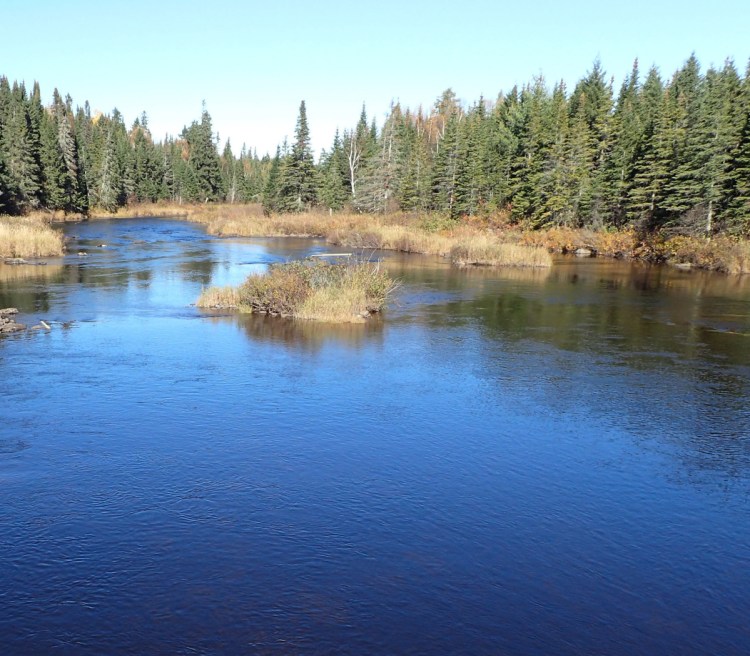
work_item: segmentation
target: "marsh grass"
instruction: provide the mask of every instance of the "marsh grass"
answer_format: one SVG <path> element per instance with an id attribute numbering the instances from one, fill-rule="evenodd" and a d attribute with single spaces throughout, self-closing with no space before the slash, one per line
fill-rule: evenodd
<path id="1" fill-rule="evenodd" d="M 0 217 L 0 257 L 11 258 L 39 257 L 58 256 L 63 254 L 64 250 L 62 235 L 48 224 L 43 218 L 35 217 Z"/>
<path id="2" fill-rule="evenodd" d="M 530 246 L 514 243 L 505 243 L 490 235 L 474 235 L 461 240 L 453 246 L 450 252 L 451 261 L 458 266 L 478 265 L 489 266 L 538 267 L 551 267 L 552 259 L 547 249 L 539 246 Z"/>
<path id="3" fill-rule="evenodd" d="M 491 266 L 549 266 L 538 249 L 533 256 L 527 251 L 497 245 L 504 244 L 535 248 L 557 253 L 571 253 L 580 248 L 591 249 L 596 255 L 670 262 L 729 273 L 750 273 L 750 241 L 718 236 L 710 240 L 693 237 L 665 237 L 658 234 L 642 235 L 632 228 L 599 230 L 561 226 L 533 231 L 511 223 L 509 214 L 503 210 L 484 217 L 466 217 L 458 220 L 434 213 L 417 213 L 397 212 L 384 215 L 367 215 L 350 212 L 310 212 L 297 214 L 265 215 L 260 204 L 172 204 L 158 203 L 130 206 L 113 213 L 92 213 L 104 218 L 144 216 L 180 216 L 205 226 L 209 234 L 226 237 L 281 237 L 285 236 L 325 238 L 329 243 L 354 249 L 381 249 L 450 257 L 457 265 L 480 264 Z M 486 237 L 486 243 L 473 238 Z M 528 264 L 529 258 L 537 263 Z"/>
<path id="4" fill-rule="evenodd" d="M 302 319 L 330 322 L 362 322 L 369 316 L 382 310 L 396 287 L 396 282 L 375 262 L 359 261 L 343 264 L 333 264 L 323 261 L 307 260 L 271 265 L 266 273 L 250 275 L 239 288 L 207 288 L 196 303 L 199 307 L 222 308 L 237 308 L 241 311 Z"/>
<path id="5" fill-rule="evenodd" d="M 222 287 L 218 286 L 204 288 L 196 303 L 196 307 L 215 309 L 237 309 L 239 306 L 239 293 L 237 287 L 227 286 Z"/>

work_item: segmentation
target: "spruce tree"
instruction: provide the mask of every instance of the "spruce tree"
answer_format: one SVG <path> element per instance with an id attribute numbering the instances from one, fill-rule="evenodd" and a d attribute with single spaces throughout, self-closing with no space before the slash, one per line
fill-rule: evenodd
<path id="1" fill-rule="evenodd" d="M 202 112 L 200 123 L 193 122 L 191 126 L 183 130 L 183 137 L 187 142 L 189 150 L 188 163 L 192 173 L 186 176 L 188 199 L 202 202 L 217 201 L 223 199 L 226 192 L 222 176 L 219 158 L 213 136 L 211 118 L 205 107 Z"/>
<path id="2" fill-rule="evenodd" d="M 346 162 L 341 140 L 337 129 L 330 152 L 324 154 L 321 160 L 320 190 L 318 194 L 321 202 L 331 210 L 338 210 L 342 208 L 349 198 L 349 190 L 346 175 Z"/>
<path id="3" fill-rule="evenodd" d="M 34 143 L 28 105 L 24 86 L 14 83 L 11 94 L 5 109 L 4 126 L 2 132 L 2 146 L 8 178 L 8 187 L 13 190 L 14 199 L 12 205 L 20 212 L 40 206 L 41 198 L 41 168 L 39 162 L 38 143 Z"/>
<path id="4" fill-rule="evenodd" d="M 270 165 L 268 178 L 263 190 L 262 199 L 263 210 L 265 214 L 270 214 L 279 211 L 279 204 L 278 200 L 279 192 L 279 181 L 282 162 L 281 148 L 277 147 L 275 155 Z"/>
<path id="5" fill-rule="evenodd" d="M 299 114 L 295 131 L 295 138 L 289 157 L 285 159 L 279 175 L 277 201 L 279 210 L 285 212 L 301 212 L 308 209 L 315 203 L 317 196 L 317 183 L 315 166 L 310 141 L 310 135 L 307 121 L 305 104 L 304 100 L 300 103 Z"/>

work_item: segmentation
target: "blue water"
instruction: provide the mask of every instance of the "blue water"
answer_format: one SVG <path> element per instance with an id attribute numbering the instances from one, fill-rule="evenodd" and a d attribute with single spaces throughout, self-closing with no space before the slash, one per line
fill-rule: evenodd
<path id="1" fill-rule="evenodd" d="M 398 299 L 382 319 L 363 325 L 335 326 L 205 313 L 191 306 L 203 285 L 236 283 L 268 263 L 327 250 L 324 242 L 301 240 L 220 240 L 185 222 L 143 219 L 68 225 L 71 255 L 25 273 L 0 269 L 0 307 L 15 305 L 29 324 L 45 318 L 53 328 L 0 339 L 0 652 L 8 654 L 746 654 L 750 649 L 750 288 L 742 280 L 594 260 L 560 260 L 550 273 L 452 269 L 440 260 L 384 253 L 386 263 L 403 282 Z"/>

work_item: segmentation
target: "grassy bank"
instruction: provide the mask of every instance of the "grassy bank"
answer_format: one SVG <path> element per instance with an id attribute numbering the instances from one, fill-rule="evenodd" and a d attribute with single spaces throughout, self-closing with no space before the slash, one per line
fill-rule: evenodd
<path id="1" fill-rule="evenodd" d="M 369 315 L 382 311 L 397 284 L 376 262 L 355 262 L 343 264 L 333 264 L 322 261 L 307 260 L 273 265 L 267 273 L 251 275 L 239 288 L 225 287 L 214 287 L 204 290 L 196 303 L 197 307 L 227 309 L 302 319 L 340 323 L 347 322 L 363 322 Z"/>
<path id="2" fill-rule="evenodd" d="M 40 217 L 10 217 L 0 216 L 0 257 L 9 258 L 43 257 L 63 255 L 64 250 L 62 235 L 50 226 L 46 220 Z"/>
<path id="3" fill-rule="evenodd" d="M 460 240 L 450 249 L 451 262 L 459 266 L 475 265 L 494 266 L 512 266 L 551 267 L 552 259 L 548 250 L 540 246 L 529 246 L 516 243 L 503 243 L 489 234 L 477 234 Z"/>
<path id="4" fill-rule="evenodd" d="M 397 213 L 386 215 L 368 215 L 342 212 L 332 214 L 321 212 L 265 216 L 259 204 L 239 205 L 222 204 L 208 205 L 159 204 L 131 206 L 114 213 L 93 212 L 93 217 L 108 218 L 143 216 L 180 216 L 203 225 L 209 233 L 219 236 L 278 237 L 289 236 L 326 238 L 331 244 L 354 249 L 379 249 L 448 256 L 457 264 L 483 264 L 497 266 L 549 266 L 539 249 L 554 253 L 573 253 L 582 248 L 597 256 L 627 258 L 667 263 L 735 274 L 750 273 L 750 241 L 722 236 L 708 240 L 700 237 L 665 237 L 659 234 L 642 235 L 631 229 L 617 230 L 599 230 L 558 227 L 540 230 L 527 230 L 510 224 L 502 213 L 486 218 L 468 218 L 462 221 L 450 221 L 437 214 Z M 473 258 L 472 253 L 484 254 Z"/>

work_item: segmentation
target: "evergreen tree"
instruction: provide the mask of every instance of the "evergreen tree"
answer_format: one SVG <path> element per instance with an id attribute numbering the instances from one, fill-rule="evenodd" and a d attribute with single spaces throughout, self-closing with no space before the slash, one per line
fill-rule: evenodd
<path id="1" fill-rule="evenodd" d="M 320 167 L 321 171 L 319 197 L 321 202 L 331 210 L 340 210 L 348 200 L 350 196 L 347 178 L 347 165 L 341 140 L 337 129 L 330 152 L 322 154 Z"/>
<path id="2" fill-rule="evenodd" d="M 351 193 L 351 199 L 357 199 L 357 186 L 359 181 L 360 173 L 374 152 L 376 146 L 373 142 L 372 133 L 368 126 L 365 106 L 363 105 L 359 120 L 353 132 L 344 131 L 343 146 L 348 166 L 348 180 Z"/>
<path id="3" fill-rule="evenodd" d="M 280 147 L 277 147 L 276 153 L 271 163 L 268 178 L 265 186 L 263 190 L 262 201 L 264 213 L 268 214 L 279 211 L 279 204 L 278 200 L 279 194 L 279 181 L 282 162 L 281 151 Z"/>
<path id="4" fill-rule="evenodd" d="M 183 137 L 187 143 L 189 152 L 188 161 L 191 172 L 185 176 L 187 199 L 205 202 L 222 200 L 226 193 L 222 176 L 219 158 L 213 137 L 211 117 L 204 107 L 200 123 L 193 122 L 191 126 L 183 131 Z"/>
<path id="5" fill-rule="evenodd" d="M 665 188 L 665 196 L 664 203 L 667 214 L 665 225 L 676 226 L 690 222 L 691 217 L 686 216 L 688 212 L 697 208 L 703 201 L 703 182 L 701 177 L 706 165 L 706 155 L 705 146 L 700 137 L 701 111 L 704 90 L 698 61 L 693 54 L 687 61 L 683 67 L 673 78 L 667 96 L 666 115 L 670 124 L 669 138 L 671 142 L 672 154 L 670 165 L 670 172 Z"/>
<path id="6" fill-rule="evenodd" d="M 310 135 L 307 121 L 305 104 L 304 99 L 300 105 L 298 118 L 295 133 L 295 139 L 289 156 L 285 160 L 279 175 L 277 200 L 278 210 L 286 212 L 300 212 L 308 209 L 315 203 L 317 196 L 317 186 L 316 173 L 313 156 L 310 144 Z"/>
<path id="7" fill-rule="evenodd" d="M 625 214 L 629 223 L 642 230 L 654 229 L 664 222 L 666 214 L 664 207 L 665 188 L 669 174 L 673 149 L 670 138 L 670 122 L 668 116 L 668 97 L 657 69 L 652 67 L 640 91 L 637 104 L 638 119 L 642 127 L 639 138 L 636 143 L 633 156 L 632 183 L 626 192 L 625 207 Z"/>
<path id="8" fill-rule="evenodd" d="M 161 190 L 161 182 L 164 176 L 162 160 L 158 155 L 149 130 L 147 117 L 144 111 L 140 119 L 136 120 L 131 130 L 129 140 L 132 145 L 133 175 L 133 189 L 135 197 L 139 202 L 154 202 L 159 198 Z"/>

